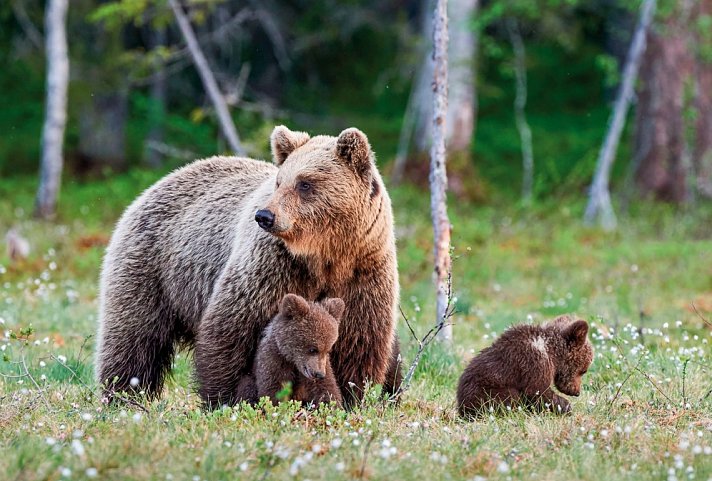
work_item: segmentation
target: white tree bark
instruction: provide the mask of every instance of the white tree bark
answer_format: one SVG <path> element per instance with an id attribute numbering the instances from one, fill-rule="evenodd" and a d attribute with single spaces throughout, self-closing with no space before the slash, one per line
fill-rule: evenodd
<path id="1" fill-rule="evenodd" d="M 522 199 L 525 204 L 531 203 L 533 191 L 534 161 L 533 155 L 532 134 L 525 113 L 528 92 L 526 68 L 526 52 L 517 21 L 510 18 L 507 23 L 507 27 L 515 58 L 515 70 L 516 92 L 514 104 L 516 125 L 520 135 L 523 166 Z"/>
<path id="2" fill-rule="evenodd" d="M 35 214 L 39 217 L 47 219 L 52 218 L 55 214 L 60 187 L 63 162 L 63 144 L 67 115 L 67 94 L 69 79 L 69 63 L 66 30 L 66 21 L 68 6 L 68 0 L 48 0 L 45 13 L 45 32 L 47 63 L 47 83 L 46 110 L 41 142 L 41 152 L 40 183 L 36 199 Z"/>
<path id="3" fill-rule="evenodd" d="M 451 269 L 450 248 L 450 224 L 447 211 L 446 135 L 447 123 L 448 88 L 448 29 L 447 0 L 437 0 L 433 20 L 433 57 L 434 65 L 432 86 L 433 92 L 433 117 L 432 121 L 433 141 L 431 149 L 430 172 L 431 212 L 434 234 L 434 269 L 436 284 L 436 314 L 438 323 L 446 321 L 449 291 L 448 278 Z M 447 325 L 439 332 L 439 339 L 449 342 L 452 340 L 452 325 Z"/>
<path id="4" fill-rule="evenodd" d="M 229 112 L 227 104 L 200 46 L 190 23 L 186 15 L 183 11 L 177 0 L 167 0 L 176 18 L 180 31 L 186 42 L 195 66 L 201 78 L 203 84 L 212 102 L 216 112 L 221 130 L 233 152 L 239 155 L 247 154 L 241 144 L 239 136 Z"/>
<path id="5" fill-rule="evenodd" d="M 597 221 L 605 230 L 612 230 L 616 228 L 617 220 L 611 204 L 609 186 L 610 173 L 621 134 L 623 129 L 628 108 L 634 92 L 634 87 L 641 60 L 646 47 L 646 33 L 652 21 L 656 6 L 656 0 L 644 0 L 639 21 L 629 50 L 622 81 L 609 124 L 609 128 L 598 158 L 596 171 L 590 190 L 589 199 L 584 216 L 584 221 L 587 225 L 591 225 Z"/>
<path id="6" fill-rule="evenodd" d="M 476 82 L 475 65 L 478 43 L 476 34 L 471 23 L 475 16 L 478 9 L 478 0 L 451 0 L 449 10 L 453 19 L 450 23 L 449 34 L 450 39 L 448 65 L 449 91 L 446 132 L 446 140 L 448 151 L 453 152 L 469 151 L 475 127 L 476 100 L 475 89 Z"/>

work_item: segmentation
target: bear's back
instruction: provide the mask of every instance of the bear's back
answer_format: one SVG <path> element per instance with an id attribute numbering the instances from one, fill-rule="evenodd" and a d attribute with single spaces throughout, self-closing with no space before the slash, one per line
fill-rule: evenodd
<path id="1" fill-rule="evenodd" d="M 126 211 L 119 222 L 107 252 L 107 257 L 113 265 L 105 264 L 105 271 L 135 266 L 159 283 L 164 293 L 172 301 L 174 312 L 191 324 L 199 319 L 212 291 L 214 283 L 228 259 L 240 219 L 246 219 L 244 230 L 249 231 L 253 226 L 254 209 L 249 205 L 251 196 L 258 195 L 267 178 L 276 175 L 276 167 L 265 162 L 238 157 L 214 157 L 196 161 L 169 174 L 144 192 Z"/>

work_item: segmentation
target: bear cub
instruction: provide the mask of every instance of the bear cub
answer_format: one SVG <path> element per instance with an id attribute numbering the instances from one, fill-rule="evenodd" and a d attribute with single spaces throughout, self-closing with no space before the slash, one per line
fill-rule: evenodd
<path id="1" fill-rule="evenodd" d="M 589 326 L 585 320 L 575 320 L 568 316 L 562 316 L 543 325 L 519 325 L 509 328 L 489 347 L 481 351 L 469 364 L 460 378 L 457 393 L 457 407 L 461 416 L 470 417 L 522 407 L 540 412 L 546 410 L 562 414 L 570 412 L 571 407 L 568 401 L 554 392 L 551 387 L 553 383 L 562 394 L 576 396 L 580 394 L 582 377 L 588 369 L 593 359 L 593 348 L 587 337 Z"/>
<path id="2" fill-rule="evenodd" d="M 278 314 L 273 318 L 266 328 L 255 357 L 252 376 L 243 376 L 238 388 L 238 399 L 246 400 L 255 405 L 260 398 L 267 396 L 275 404 L 286 398 L 279 396 L 287 383 L 291 383 L 291 392 L 287 399 L 300 401 L 305 404 L 327 403 L 333 401 L 340 407 L 342 403 L 342 397 L 330 363 L 330 353 L 338 337 L 338 326 L 345 309 L 345 303 L 339 298 L 332 298 L 316 303 L 307 301 L 303 298 L 294 294 L 287 294 L 281 301 Z"/>

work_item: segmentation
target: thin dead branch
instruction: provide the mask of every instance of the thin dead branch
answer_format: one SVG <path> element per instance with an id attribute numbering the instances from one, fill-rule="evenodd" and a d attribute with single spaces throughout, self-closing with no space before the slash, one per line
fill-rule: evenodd
<path id="1" fill-rule="evenodd" d="M 695 305 L 693 301 L 691 304 L 694 311 L 697 315 L 708 327 L 712 328 L 712 322 L 711 322 L 705 318 L 704 318 Z"/>
<path id="2" fill-rule="evenodd" d="M 364 446 L 364 450 L 362 460 L 361 468 L 359 474 L 359 478 L 362 479 L 364 478 L 365 471 L 367 460 L 368 455 L 370 447 L 375 438 L 375 433 L 371 433 L 371 434 Z"/>
<path id="3" fill-rule="evenodd" d="M 646 354 L 645 351 L 639 358 L 634 368 L 630 370 L 625 378 L 621 383 L 613 397 L 610 402 L 607 413 L 609 415 L 616 401 L 619 397 L 621 393 L 624 386 L 632 376 L 636 370 L 640 365 Z"/>
<path id="4" fill-rule="evenodd" d="M 168 0 L 177 22 L 182 35 L 190 50 L 193 62 L 200 76 L 205 89 L 209 96 L 215 109 L 220 128 L 232 151 L 239 155 L 246 155 L 223 94 L 220 90 L 214 75 L 202 50 L 187 16 L 177 0 Z"/>
<path id="5" fill-rule="evenodd" d="M 401 384 L 396 391 L 391 397 L 391 399 L 396 399 L 409 389 L 414 374 L 423 354 L 430 343 L 435 340 L 442 329 L 446 326 L 453 325 L 449 321 L 454 315 L 456 311 L 452 302 L 452 292 L 451 273 L 448 273 L 447 284 L 447 302 L 444 315 L 436 322 L 422 338 L 418 338 L 408 318 L 400 307 L 400 311 L 413 337 L 418 344 L 418 349 Z"/>

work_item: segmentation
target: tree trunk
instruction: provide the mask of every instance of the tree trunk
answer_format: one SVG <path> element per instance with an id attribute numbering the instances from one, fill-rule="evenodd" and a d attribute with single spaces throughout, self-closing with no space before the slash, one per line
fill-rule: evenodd
<path id="1" fill-rule="evenodd" d="M 401 129 L 397 153 L 391 177 L 393 182 L 397 184 L 401 182 L 404 176 L 412 140 L 415 135 L 415 150 L 422 152 L 426 150 L 431 137 L 430 126 L 432 116 L 430 115 L 432 103 L 431 97 L 432 93 L 431 86 L 433 66 L 431 39 L 432 27 L 432 9 L 434 4 L 432 0 L 423 0 L 423 17 L 421 30 L 424 43 L 421 54 L 424 60 L 417 67 L 412 86 Z"/>
<path id="2" fill-rule="evenodd" d="M 646 36 L 651 24 L 655 12 L 656 0 L 646 0 L 642 6 L 640 19 L 632 40 L 623 74 L 623 78 L 609 124 L 609 128 L 599 154 L 597 165 L 584 218 L 585 223 L 590 225 L 598 219 L 605 230 L 615 229 L 617 221 L 611 204 L 609 186 L 610 173 L 624 125 L 629 105 L 633 95 L 635 82 L 646 47 Z"/>
<path id="3" fill-rule="evenodd" d="M 689 159 L 689 150 L 686 138 L 684 117 L 686 93 L 692 79 L 693 61 L 688 43 L 689 13 L 676 9 L 664 23 L 664 30 L 650 29 L 647 36 L 648 47 L 645 54 L 641 71 L 642 88 L 639 94 L 636 123 L 634 163 L 637 167 L 635 174 L 637 186 L 641 192 L 663 200 L 681 204 L 689 199 L 687 155 Z"/>
<path id="4" fill-rule="evenodd" d="M 161 153 L 148 146 L 163 143 L 164 135 L 163 125 L 165 120 L 167 79 L 165 63 L 159 59 L 155 63 L 155 72 L 151 84 L 150 91 L 151 95 L 149 107 L 149 116 L 150 130 L 146 138 L 144 150 L 144 160 L 147 165 L 152 168 L 156 168 L 160 167 L 162 159 Z M 165 46 L 166 38 L 166 32 L 164 27 L 157 28 L 151 31 L 152 39 L 152 48 L 156 48 Z"/>
<path id="5" fill-rule="evenodd" d="M 696 115 L 694 155 L 694 166 L 696 171 L 698 192 L 704 197 L 712 198 L 712 45 L 710 45 L 710 32 L 697 28 L 695 40 L 698 50 L 695 67 L 696 93 L 695 103 Z M 696 18 L 712 16 L 712 0 L 699 0 Z"/>
<path id="6" fill-rule="evenodd" d="M 431 195 L 431 211 L 434 233 L 434 270 L 436 282 L 436 308 L 437 322 L 444 322 L 447 318 L 447 310 L 450 296 L 449 279 L 451 270 L 450 247 L 450 224 L 447 212 L 447 183 L 445 138 L 447 129 L 448 82 L 448 29 L 447 0 L 437 0 L 433 24 L 433 57 L 434 65 L 432 86 L 433 90 L 433 117 L 432 121 L 433 143 L 431 150 L 430 175 Z M 452 327 L 449 325 L 440 331 L 439 338 L 448 342 L 452 341 Z"/>
<path id="7" fill-rule="evenodd" d="M 67 114 L 67 94 L 69 79 L 69 63 L 66 30 L 66 20 L 68 5 L 68 0 L 49 0 L 46 7 L 45 20 L 45 32 L 47 63 L 47 90 L 45 120 L 42 134 L 41 147 L 41 158 L 40 183 L 36 199 L 35 216 L 47 219 L 54 216 L 60 188 L 63 159 L 62 151 Z"/>
<path id="8" fill-rule="evenodd" d="M 125 129 L 128 117 L 128 91 L 115 91 L 117 92 L 94 93 L 80 112 L 79 127 L 79 141 L 80 169 L 85 170 L 108 167 L 116 172 L 126 169 L 126 134 Z"/>
<path id="9" fill-rule="evenodd" d="M 525 112 L 527 97 L 526 52 L 517 21 L 513 18 L 508 20 L 507 27 L 514 54 L 516 92 L 514 104 L 516 125 L 520 135 L 523 166 L 522 199 L 525 204 L 531 204 L 533 189 L 534 163 L 531 129 L 526 118 Z"/>
<path id="10" fill-rule="evenodd" d="M 469 159 L 469 154 L 475 129 L 476 111 L 476 97 L 475 93 L 476 83 L 475 64 L 478 42 L 477 36 L 472 26 L 472 21 L 478 9 L 478 0 L 451 0 L 450 6 L 451 18 L 459 19 L 450 23 L 450 41 L 448 65 L 449 88 L 447 120 L 446 142 L 449 153 L 454 154 L 465 152 Z"/>
<path id="11" fill-rule="evenodd" d="M 476 78 L 475 67 L 477 55 L 478 40 L 476 31 L 470 25 L 478 10 L 479 0 L 454 0 L 449 9 L 458 20 L 452 27 L 449 54 L 448 74 L 450 81 L 448 98 L 447 125 L 445 139 L 449 160 L 448 189 L 460 199 L 472 200 L 482 198 L 483 194 L 482 187 L 478 182 L 471 155 L 471 148 L 475 130 L 476 110 Z M 398 150 L 392 173 L 393 183 L 399 183 L 405 175 L 417 184 L 425 185 L 428 173 L 427 164 L 419 162 L 425 158 L 433 142 L 432 121 L 432 94 L 433 60 L 429 41 L 423 51 L 423 59 L 416 72 L 402 126 Z M 424 10 L 428 13 L 423 16 L 423 37 L 429 37 L 432 31 L 433 16 L 429 14 L 435 5 L 434 1 L 424 0 Z M 407 165 L 411 143 L 415 162 Z"/>
<path id="12" fill-rule="evenodd" d="M 180 31 L 186 42 L 197 70 L 200 76 L 204 86 L 212 102 L 216 112 L 221 130 L 233 152 L 239 155 L 245 155 L 246 153 L 241 144 L 239 136 L 234 124 L 224 97 L 220 90 L 216 80 L 203 53 L 188 19 L 177 0 L 167 0 L 176 18 Z"/>

